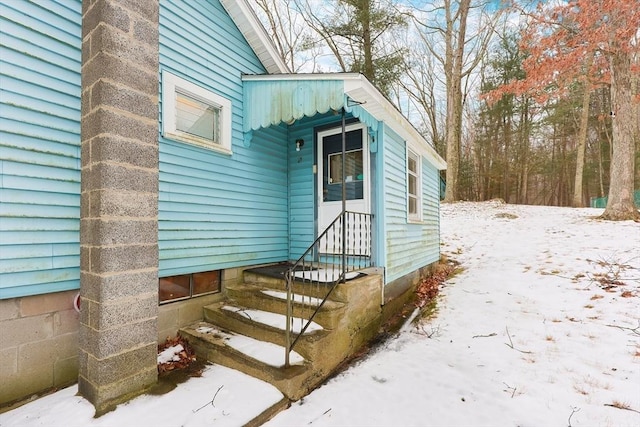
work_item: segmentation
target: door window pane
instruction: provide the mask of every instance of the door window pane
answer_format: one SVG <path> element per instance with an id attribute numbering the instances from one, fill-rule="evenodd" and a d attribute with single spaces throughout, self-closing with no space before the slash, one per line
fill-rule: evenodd
<path id="1" fill-rule="evenodd" d="M 362 149 L 358 150 L 352 151 L 345 153 L 345 181 L 347 182 L 361 181 L 364 179 L 363 168 Z M 342 153 L 329 154 L 329 184 L 338 184 L 342 183 Z"/>

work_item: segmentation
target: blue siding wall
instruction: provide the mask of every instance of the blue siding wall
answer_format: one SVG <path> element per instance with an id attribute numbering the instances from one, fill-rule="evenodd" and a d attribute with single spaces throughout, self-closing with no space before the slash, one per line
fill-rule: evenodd
<path id="1" fill-rule="evenodd" d="M 242 130 L 243 93 L 241 73 L 265 73 L 264 69 L 240 32 L 217 0 L 162 0 L 160 4 L 160 70 L 168 70 L 232 101 L 232 156 L 160 137 L 159 247 L 160 251 L 160 276 L 164 276 L 278 261 L 288 260 L 287 128 L 283 126 L 255 131 L 250 147 L 244 146 Z"/>
<path id="2" fill-rule="evenodd" d="M 406 144 L 385 126 L 384 144 L 385 148 L 385 190 L 386 262 L 386 282 L 388 283 L 419 268 L 439 260 L 439 203 L 438 174 L 434 167 L 428 163 L 426 159 L 422 156 L 422 186 L 423 222 L 418 224 L 407 222 L 406 178 Z"/>
<path id="3" fill-rule="evenodd" d="M 423 222 L 423 236 L 422 243 L 424 252 L 422 257 L 426 264 L 437 262 L 440 258 L 440 178 L 439 171 L 422 156 L 422 190 Z"/>
<path id="4" fill-rule="evenodd" d="M 79 288 L 80 140 L 81 0 L 66 0 L 52 1 L 42 0 L 37 2 L 5 1 L 0 3 L 0 298 L 10 298 Z"/>
<path id="5" fill-rule="evenodd" d="M 316 128 L 339 127 L 341 123 L 341 116 L 330 112 L 329 113 L 299 120 L 289 128 L 289 141 L 288 146 L 290 161 L 289 166 L 290 170 L 289 177 L 290 213 L 290 241 L 289 258 L 296 261 L 316 239 L 316 184 L 313 166 L 316 161 L 316 147 L 314 131 Z M 306 142 L 298 153 L 295 149 L 295 139 L 302 139 Z"/>

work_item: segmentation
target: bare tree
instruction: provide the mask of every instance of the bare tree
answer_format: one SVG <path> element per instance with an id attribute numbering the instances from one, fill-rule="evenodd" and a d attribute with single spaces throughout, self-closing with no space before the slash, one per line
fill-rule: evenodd
<path id="1" fill-rule="evenodd" d="M 464 90 L 464 82 L 480 63 L 488 48 L 495 24 L 502 14 L 501 9 L 490 14 L 485 9 L 490 2 L 473 2 L 469 0 L 443 0 L 442 6 L 429 10 L 416 11 L 414 21 L 422 30 L 424 35 L 423 40 L 431 54 L 441 66 L 445 77 L 446 107 L 445 129 L 446 155 L 447 164 L 445 202 L 458 200 L 458 186 L 460 163 L 460 151 L 462 136 L 463 104 L 468 92 Z M 471 13 L 477 19 L 468 34 L 468 21 Z"/>
<path id="2" fill-rule="evenodd" d="M 361 72 L 383 93 L 389 97 L 392 88 L 403 72 L 403 56 L 407 50 L 406 46 L 400 46 L 394 43 L 389 43 L 391 34 L 396 30 L 405 26 L 406 18 L 396 10 L 392 0 L 334 0 L 320 3 L 307 0 L 295 0 L 308 26 L 312 28 L 319 40 L 332 54 L 341 72 Z"/>
<path id="3" fill-rule="evenodd" d="M 419 115 L 425 129 L 437 152 L 444 157 L 446 149 L 444 136 L 446 111 L 444 103 L 444 96 L 440 94 L 444 92 L 445 82 L 438 77 L 442 74 L 437 71 L 437 66 L 433 57 L 426 46 L 426 42 L 421 38 L 425 35 L 421 32 L 417 36 L 418 43 L 413 43 L 414 47 L 406 57 L 405 75 L 399 82 L 398 100 L 406 93 L 408 101 L 415 105 L 414 111 Z M 402 102 L 398 103 L 408 116 L 410 112 L 403 109 Z M 401 42 L 409 45 L 410 41 L 406 39 Z"/>
<path id="4" fill-rule="evenodd" d="M 255 7 L 256 13 L 269 33 L 279 54 L 292 72 L 296 73 L 304 70 L 311 71 L 316 71 L 318 57 L 320 53 L 320 48 L 314 40 L 314 34 L 308 26 L 297 8 L 295 0 L 253 0 Z"/>

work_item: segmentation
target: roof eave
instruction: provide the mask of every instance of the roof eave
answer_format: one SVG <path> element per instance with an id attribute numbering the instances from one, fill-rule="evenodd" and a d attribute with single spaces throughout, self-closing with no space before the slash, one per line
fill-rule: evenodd
<path id="1" fill-rule="evenodd" d="M 345 93 L 351 98 L 358 102 L 362 102 L 367 109 L 380 120 L 389 123 L 388 117 L 392 118 L 390 125 L 393 130 L 400 136 L 411 143 L 414 149 L 420 149 L 423 155 L 427 156 L 438 170 L 442 170 L 446 169 L 446 162 L 409 121 L 390 101 L 380 93 L 367 78 L 360 74 L 358 79 L 350 79 L 345 81 Z M 366 102 L 373 102 L 381 107 L 382 111 L 377 114 L 366 107 Z M 381 113 L 386 117 L 379 117 Z"/>
<path id="2" fill-rule="evenodd" d="M 251 47 L 258 57 L 268 73 L 277 74 L 290 72 L 287 65 L 281 58 L 262 24 L 253 10 L 246 0 L 220 0 L 223 6 L 234 22 L 238 27 Z"/>

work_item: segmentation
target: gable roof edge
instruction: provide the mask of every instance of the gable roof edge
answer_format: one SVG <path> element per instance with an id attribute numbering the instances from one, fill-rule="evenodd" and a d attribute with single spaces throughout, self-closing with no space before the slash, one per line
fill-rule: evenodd
<path id="1" fill-rule="evenodd" d="M 446 170 L 446 161 L 439 155 L 435 149 L 426 139 L 397 108 L 385 97 L 378 90 L 364 75 L 357 74 L 355 75 L 350 75 L 344 79 L 345 83 L 345 93 L 356 101 L 364 101 L 363 107 L 370 110 L 380 120 L 384 120 L 380 117 L 386 117 L 391 120 L 386 120 L 390 126 L 399 136 L 403 138 L 430 160 L 433 165 L 439 170 Z M 372 111 L 366 104 L 366 100 L 371 100 L 379 107 L 378 111 Z"/>
<path id="2" fill-rule="evenodd" d="M 246 0 L 220 0 L 220 2 L 246 39 L 250 46 L 266 69 L 268 73 L 272 74 L 289 73 L 288 67 L 280 56 L 262 24 L 253 10 Z"/>

